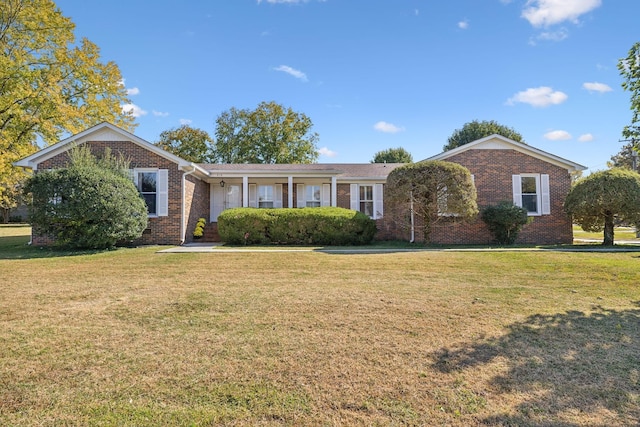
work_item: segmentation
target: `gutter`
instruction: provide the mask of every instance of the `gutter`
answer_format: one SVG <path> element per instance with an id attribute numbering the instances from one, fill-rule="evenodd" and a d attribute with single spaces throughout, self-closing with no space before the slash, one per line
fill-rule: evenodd
<path id="1" fill-rule="evenodd" d="M 197 168 L 196 164 L 190 163 L 191 170 L 183 173 L 182 178 L 182 190 L 181 213 L 181 240 L 180 245 L 184 245 L 186 238 L 186 228 L 187 224 L 185 223 L 186 211 L 185 201 L 186 197 L 186 176 L 190 175 L 196 172 Z"/>

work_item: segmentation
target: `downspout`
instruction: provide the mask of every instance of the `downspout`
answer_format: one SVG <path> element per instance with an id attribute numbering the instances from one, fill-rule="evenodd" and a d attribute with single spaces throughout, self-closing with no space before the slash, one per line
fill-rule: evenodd
<path id="1" fill-rule="evenodd" d="M 411 232 L 411 236 L 410 243 L 414 243 L 415 241 L 415 231 L 414 214 L 413 193 L 414 192 L 410 191 L 410 218 Z"/>
<path id="2" fill-rule="evenodd" d="M 182 176 L 182 200 L 181 207 L 182 205 L 181 214 L 181 241 L 180 245 L 184 244 L 186 240 L 186 225 L 185 221 L 186 213 L 186 208 L 185 204 L 186 196 L 186 176 L 193 174 L 196 170 L 196 166 L 193 164 L 191 164 L 192 169 L 188 172 L 184 172 Z"/>

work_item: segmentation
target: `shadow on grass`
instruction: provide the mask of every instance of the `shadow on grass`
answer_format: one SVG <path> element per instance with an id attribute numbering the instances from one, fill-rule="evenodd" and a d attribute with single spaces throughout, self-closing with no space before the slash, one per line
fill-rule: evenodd
<path id="1" fill-rule="evenodd" d="M 30 236 L 18 235 L 20 236 L 4 236 L 0 237 L 0 259 L 28 259 L 47 258 L 64 257 L 95 254 L 104 252 L 107 250 L 73 250 L 44 247 L 35 247 L 28 244 Z"/>
<path id="2" fill-rule="evenodd" d="M 534 315 L 521 322 L 510 325 L 507 334 L 499 338 L 469 343 L 459 348 L 441 348 L 435 355 L 435 368 L 444 373 L 463 372 L 494 361 L 506 365 L 507 371 L 490 379 L 488 384 L 494 396 L 509 399 L 515 396 L 523 401 L 516 407 L 514 412 L 491 415 L 482 422 L 491 425 L 546 426 L 573 426 L 584 425 L 584 419 L 594 426 L 617 425 L 636 425 L 640 417 L 640 309 L 610 310 L 597 306 L 588 314 L 576 311 L 553 315 Z"/>

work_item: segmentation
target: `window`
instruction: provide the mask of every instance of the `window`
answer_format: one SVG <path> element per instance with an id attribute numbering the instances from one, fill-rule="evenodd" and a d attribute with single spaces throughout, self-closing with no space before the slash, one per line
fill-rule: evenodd
<path id="1" fill-rule="evenodd" d="M 369 185 L 360 185 L 359 188 L 359 211 L 371 217 L 375 216 L 374 215 L 373 202 L 373 186 Z"/>
<path id="2" fill-rule="evenodd" d="M 168 216 L 168 169 L 135 169 L 133 172 L 133 180 L 138 190 L 145 201 L 147 206 L 149 216 Z"/>
<path id="3" fill-rule="evenodd" d="M 538 181 L 537 177 L 529 176 L 521 176 L 521 187 L 522 207 L 527 209 L 528 213 L 538 213 L 538 188 L 539 186 L 537 182 Z"/>
<path id="4" fill-rule="evenodd" d="M 382 218 L 383 214 L 383 184 L 350 184 L 350 208 L 364 213 L 374 219 Z"/>
<path id="5" fill-rule="evenodd" d="M 137 186 L 140 193 L 144 199 L 147 205 L 149 215 L 157 215 L 157 172 L 138 172 L 137 177 Z"/>
<path id="6" fill-rule="evenodd" d="M 269 185 L 260 185 L 258 188 L 258 208 L 274 208 L 274 195 L 273 186 Z"/>
<path id="7" fill-rule="evenodd" d="M 525 208 L 529 215 L 545 215 L 550 214 L 549 177 L 549 175 L 543 174 L 522 174 L 520 175 L 513 175 L 513 202 L 518 206 Z"/>
<path id="8" fill-rule="evenodd" d="M 321 187 L 318 185 L 305 185 L 306 197 L 306 207 L 321 207 Z"/>

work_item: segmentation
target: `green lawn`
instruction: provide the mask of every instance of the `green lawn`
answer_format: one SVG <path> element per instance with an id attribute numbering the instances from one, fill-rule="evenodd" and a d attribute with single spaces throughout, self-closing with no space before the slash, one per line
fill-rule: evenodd
<path id="1" fill-rule="evenodd" d="M 0 426 L 96 425 L 109 426 L 320 425 L 416 426 L 420 425 L 601 426 L 636 426 L 640 415 L 640 252 L 584 252 L 530 251 L 448 252 L 440 251 L 342 255 L 313 252 L 215 253 L 157 254 L 157 247 L 69 253 L 26 247 L 28 228 L 0 226 Z"/>
<path id="2" fill-rule="evenodd" d="M 614 241 L 635 241 L 640 242 L 640 238 L 636 237 L 635 227 L 616 227 L 614 230 Z M 591 239 L 602 241 L 604 236 L 602 231 L 597 233 L 584 231 L 581 227 L 574 225 L 573 230 L 574 235 L 574 239 Z"/>

